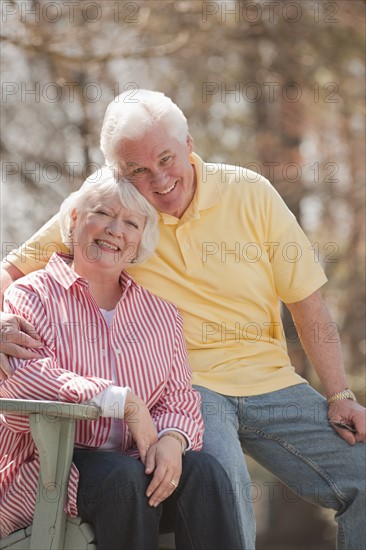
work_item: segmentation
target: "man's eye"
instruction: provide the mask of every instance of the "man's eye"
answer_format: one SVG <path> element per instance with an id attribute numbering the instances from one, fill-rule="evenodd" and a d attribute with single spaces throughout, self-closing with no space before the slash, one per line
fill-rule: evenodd
<path id="1" fill-rule="evenodd" d="M 163 157 L 161 160 L 161 162 L 164 164 L 166 164 L 173 158 L 170 154 L 169 156 Z"/>
<path id="2" fill-rule="evenodd" d="M 145 168 L 141 167 L 139 168 L 137 168 L 132 171 L 132 175 L 137 175 L 143 173 L 145 170 Z"/>

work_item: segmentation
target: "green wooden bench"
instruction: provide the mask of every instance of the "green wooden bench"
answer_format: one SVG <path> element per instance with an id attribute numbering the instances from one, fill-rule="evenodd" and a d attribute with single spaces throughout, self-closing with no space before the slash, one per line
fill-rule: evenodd
<path id="1" fill-rule="evenodd" d="M 23 550 L 41 550 L 45 549 L 62 550 L 96 550 L 93 531 L 90 525 L 82 522 L 80 518 L 68 518 L 64 512 L 67 495 L 67 484 L 72 461 L 76 420 L 96 420 L 100 414 L 99 410 L 96 406 L 60 402 L 0 399 L 0 412 L 4 414 L 18 414 L 29 417 L 31 434 L 38 450 L 40 459 L 40 472 L 38 484 L 37 501 L 34 518 L 33 525 L 15 532 L 0 541 L 0 549 Z"/>
<path id="2" fill-rule="evenodd" d="M 79 518 L 71 518 L 64 513 L 67 495 L 67 484 L 72 461 L 76 420 L 97 420 L 100 414 L 98 407 L 91 405 L 46 401 L 0 399 L 0 413 L 7 414 L 16 414 L 29 417 L 31 434 L 38 450 L 40 459 L 40 471 L 38 485 L 37 502 L 32 526 L 19 530 L 0 540 L 0 550 L 97 550 L 95 539 L 92 527 Z M 171 535 L 162 535 L 159 544 L 161 549 L 174 548 L 174 543 Z"/>

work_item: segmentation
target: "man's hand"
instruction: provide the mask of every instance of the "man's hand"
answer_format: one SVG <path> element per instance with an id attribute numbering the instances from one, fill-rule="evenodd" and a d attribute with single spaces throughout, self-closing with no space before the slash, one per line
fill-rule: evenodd
<path id="1" fill-rule="evenodd" d="M 124 419 L 135 442 L 139 451 L 141 462 L 145 464 L 147 452 L 158 440 L 158 434 L 147 406 L 141 398 L 132 392 L 128 392 L 125 403 L 124 412 Z"/>
<path id="2" fill-rule="evenodd" d="M 357 442 L 362 442 L 366 443 L 366 409 L 356 402 L 349 399 L 345 399 L 336 401 L 330 404 L 328 410 L 328 415 L 329 421 L 333 427 L 341 437 L 351 445 L 353 445 Z M 355 430 L 355 433 L 346 428 L 349 426 Z M 345 427 L 340 427 L 336 424 L 343 424 Z"/>
<path id="3" fill-rule="evenodd" d="M 40 348 L 43 345 L 40 338 L 31 324 L 20 316 L 1 312 L 0 341 L 0 379 L 4 380 L 12 375 L 13 371 L 10 365 L 7 355 L 13 356 L 23 359 L 32 359 L 40 357 L 34 349 Z M 34 348 L 33 350 L 29 348 Z"/>
<path id="4" fill-rule="evenodd" d="M 149 474 L 153 473 L 153 478 L 147 489 L 146 494 L 149 498 L 149 504 L 155 507 L 172 494 L 179 483 L 182 471 L 182 448 L 178 440 L 172 437 L 167 436 L 161 438 L 149 451 L 147 456 L 145 473 Z"/>

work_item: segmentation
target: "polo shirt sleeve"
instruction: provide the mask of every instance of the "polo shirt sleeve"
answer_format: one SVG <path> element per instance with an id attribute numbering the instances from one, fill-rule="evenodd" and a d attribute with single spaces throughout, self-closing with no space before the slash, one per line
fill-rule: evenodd
<path id="1" fill-rule="evenodd" d="M 57 214 L 44 225 L 28 240 L 19 247 L 8 254 L 4 259 L 16 267 L 25 275 L 34 271 L 44 268 L 50 258 L 54 252 L 61 252 L 68 253 L 69 249 L 62 243 L 59 222 L 59 215 Z"/>
<path id="2" fill-rule="evenodd" d="M 313 247 L 294 216 L 278 193 L 268 181 L 263 180 L 261 192 L 264 196 L 260 204 L 265 205 L 262 214 L 262 222 L 265 228 L 266 240 L 263 244 L 268 253 L 269 260 L 272 266 L 274 281 L 279 298 L 286 303 L 292 303 L 304 299 L 320 288 L 328 280 Z"/>

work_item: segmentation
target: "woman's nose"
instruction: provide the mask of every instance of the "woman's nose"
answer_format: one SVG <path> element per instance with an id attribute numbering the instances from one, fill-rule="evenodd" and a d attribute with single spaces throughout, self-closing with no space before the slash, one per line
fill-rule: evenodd
<path id="1" fill-rule="evenodd" d="M 117 220 L 113 220 L 107 225 L 106 230 L 107 233 L 118 237 L 122 237 L 123 235 L 123 223 Z"/>

